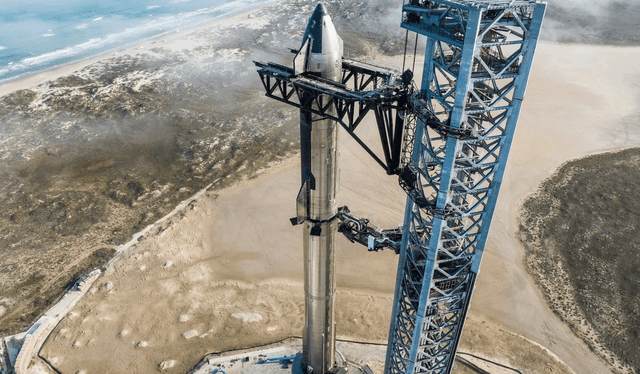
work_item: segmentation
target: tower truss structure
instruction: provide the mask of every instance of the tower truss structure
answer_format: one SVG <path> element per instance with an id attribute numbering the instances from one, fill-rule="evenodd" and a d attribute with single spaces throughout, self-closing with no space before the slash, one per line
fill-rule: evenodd
<path id="1" fill-rule="evenodd" d="M 536 0 L 410 0 L 404 2 L 402 27 L 427 37 L 427 41 L 421 88 L 418 95 L 410 97 L 407 127 L 415 123 L 414 147 L 406 153 L 405 167 L 400 174 L 400 183 L 408 193 L 400 252 L 397 280 L 385 369 L 385 374 L 450 373 L 474 287 L 513 137 L 546 5 Z"/>

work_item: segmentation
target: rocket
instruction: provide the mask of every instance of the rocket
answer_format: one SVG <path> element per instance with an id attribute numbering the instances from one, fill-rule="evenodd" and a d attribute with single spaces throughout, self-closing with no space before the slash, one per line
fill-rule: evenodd
<path id="1" fill-rule="evenodd" d="M 334 121 L 311 113 L 302 106 L 300 114 L 301 168 L 302 185 L 296 202 L 297 208 L 297 217 L 291 223 L 303 225 L 303 248 L 305 299 L 305 326 L 303 330 L 303 342 L 302 369 L 304 373 L 324 374 L 335 369 L 335 342 L 334 299 L 336 286 L 335 277 L 335 242 L 337 223 L 338 157 L 337 147 L 338 135 L 338 124 Z M 313 74 L 329 80 L 340 81 L 342 76 L 342 65 L 343 43 L 337 33 L 324 5 L 319 3 L 310 17 L 303 39 L 302 45 L 294 59 L 294 69 L 296 74 Z"/>

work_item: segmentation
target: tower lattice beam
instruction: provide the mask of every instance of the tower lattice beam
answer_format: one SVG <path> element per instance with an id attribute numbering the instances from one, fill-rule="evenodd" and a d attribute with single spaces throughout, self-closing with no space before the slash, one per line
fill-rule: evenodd
<path id="1" fill-rule="evenodd" d="M 479 268 L 522 101 L 546 4 L 535 0 L 487 0 L 477 1 L 455 0 L 410 0 L 403 5 L 402 27 L 427 37 L 425 60 L 420 94 L 410 98 L 411 112 L 406 120 L 408 124 L 415 123 L 415 142 L 399 181 L 408 193 L 399 262 L 395 297 L 385 369 L 385 374 L 450 373 Z"/>

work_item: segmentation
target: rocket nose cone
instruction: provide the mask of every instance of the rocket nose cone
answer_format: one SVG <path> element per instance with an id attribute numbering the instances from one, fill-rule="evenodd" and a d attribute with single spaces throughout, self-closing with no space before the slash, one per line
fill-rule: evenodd
<path id="1" fill-rule="evenodd" d="M 327 10 L 324 4 L 322 3 L 318 3 L 314 11 L 312 16 L 313 18 L 313 15 L 318 14 L 321 16 L 319 17 L 325 16 L 323 15 L 328 14 Z"/>
<path id="2" fill-rule="evenodd" d="M 323 34 L 326 36 L 335 34 L 337 37 L 337 34 L 327 10 L 324 4 L 319 3 L 310 17 L 303 39 L 303 45 L 310 36 L 313 41 L 311 48 L 311 53 L 323 53 Z"/>

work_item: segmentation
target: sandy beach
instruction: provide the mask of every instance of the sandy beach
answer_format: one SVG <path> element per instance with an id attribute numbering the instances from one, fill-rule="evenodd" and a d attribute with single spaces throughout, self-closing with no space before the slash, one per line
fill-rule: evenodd
<path id="1" fill-rule="evenodd" d="M 157 225 L 109 269 L 54 331 L 40 353 L 42 360 L 62 373 L 91 372 L 157 372 L 159 363 L 172 359 L 178 363 L 167 372 L 185 372 L 209 353 L 270 343 L 300 334 L 303 312 L 301 232 L 288 221 L 295 213 L 295 199 L 300 183 L 295 111 L 263 98 L 259 78 L 250 65 L 254 58 L 289 64 L 285 47 L 295 47 L 313 4 L 290 1 L 273 4 L 150 40 L 127 48 L 0 86 L 4 108 L 9 108 L 6 99 L 18 90 L 32 91 L 35 95 L 25 106 L 25 116 L 47 115 L 59 97 L 73 95 L 84 104 L 83 87 L 95 85 L 96 92 L 121 86 L 133 90 L 116 110 L 101 101 L 101 121 L 115 121 L 114 113 L 125 107 L 127 116 L 144 124 L 135 136 L 168 132 L 142 145 L 160 148 L 136 156 L 137 163 L 126 163 L 110 153 L 100 158 L 88 158 L 74 173 L 63 167 L 54 170 L 88 191 L 95 188 L 97 205 L 105 212 L 80 234 L 63 233 L 50 240 L 64 242 L 50 251 L 68 251 L 85 259 L 98 248 L 116 249 L 130 235 L 168 213 L 180 201 L 213 182 L 203 197 L 188 205 L 183 212 Z M 599 357 L 549 309 L 541 292 L 523 266 L 524 250 L 516 235 L 520 203 L 568 159 L 640 145 L 640 48 L 545 42 L 539 44 L 465 331 L 460 348 L 528 372 L 589 373 L 624 373 L 627 368 L 612 366 Z M 398 258 L 390 251 L 374 253 L 339 236 L 337 258 L 338 287 L 337 326 L 339 338 L 378 343 L 386 343 Z M 378 227 L 396 228 L 402 221 L 406 196 L 393 177 L 387 176 L 347 134 L 340 134 L 340 205 L 347 205 L 355 216 L 367 217 Z M 380 35 L 361 40 L 355 31 L 345 38 L 345 49 L 352 45 L 354 54 L 385 66 L 402 67 L 398 41 L 375 42 Z M 103 70 L 119 58 L 135 63 L 124 79 L 102 83 Z M 151 131 L 154 116 L 170 110 L 188 117 L 188 125 L 178 124 Z M 6 175 L 15 170 L 21 183 L 29 180 L 25 172 L 44 173 L 48 168 L 23 165 L 16 157 L 8 158 Z M 14 321 L 17 295 L 0 295 L 0 322 Z M 153 97 L 165 86 L 178 91 L 173 107 Z M 44 191 L 54 196 L 68 180 L 53 178 Z M 82 85 L 52 86 L 71 74 L 86 80 Z M 335 16 L 337 28 L 360 16 L 354 11 Z M 169 148 L 178 155 L 164 164 L 152 165 Z M 379 19 L 399 9 L 391 5 L 381 11 L 369 12 Z M 376 131 L 370 119 L 364 139 L 375 140 Z M 26 243 L 14 233 L 2 236 L 9 243 Z M 42 159 L 38 145 L 25 162 Z M 50 151 L 64 163 L 66 154 L 52 146 Z M 171 176 L 158 177 L 153 173 L 170 168 Z M 63 282 L 41 273 L 46 284 Z M 111 176 L 128 168 L 129 179 Z M 62 139 L 70 143 L 77 138 L 62 132 Z M 216 103 L 213 109 L 201 110 L 208 101 Z M 83 109 L 65 114 L 76 119 Z M 357 26 L 343 27 L 345 34 Z M 68 274 L 78 269 L 64 266 Z M 93 133 L 88 139 L 102 139 Z M 85 155 L 73 155 L 74 162 Z M 8 275 L 0 276 L 9 285 Z M 22 258 L 37 258 L 37 253 Z"/>

